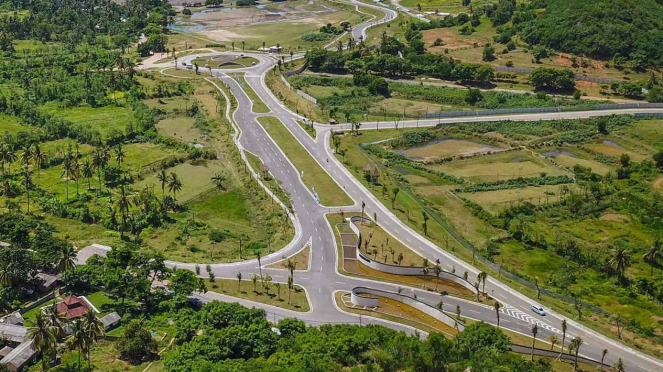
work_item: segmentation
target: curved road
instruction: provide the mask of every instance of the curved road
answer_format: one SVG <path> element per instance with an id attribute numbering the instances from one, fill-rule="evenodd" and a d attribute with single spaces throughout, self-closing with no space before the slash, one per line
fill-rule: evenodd
<path id="1" fill-rule="evenodd" d="M 296 231 L 294 240 L 280 251 L 262 258 L 263 272 L 269 274 L 275 282 L 286 283 L 288 274 L 287 270 L 269 269 L 264 267 L 280 260 L 283 255 L 290 256 L 310 242 L 311 248 L 310 270 L 294 272 L 295 283 L 306 289 L 311 309 L 308 313 L 296 312 L 209 292 L 197 295 L 205 301 L 214 300 L 231 301 L 266 309 L 270 321 L 292 316 L 311 324 L 334 323 L 377 323 L 412 333 L 411 327 L 383 320 L 347 313 L 338 308 L 333 295 L 338 291 L 349 291 L 359 285 L 387 291 L 397 291 L 398 285 L 342 275 L 337 270 L 339 258 L 333 230 L 325 218 L 325 214 L 342 209 L 347 212 L 359 212 L 361 203 L 365 203 L 366 216 L 378 213 L 381 227 L 409 248 L 432 261 L 439 259 L 443 268 L 448 271 L 453 267 L 459 272 L 468 271 L 473 281 L 479 271 L 467 263 L 446 252 L 399 220 L 336 159 L 330 146 L 331 129 L 344 130 L 344 125 L 333 126 L 316 124 L 317 136 L 314 141 L 297 123 L 301 118 L 283 105 L 265 85 L 265 76 L 276 64 L 275 59 L 263 54 L 249 54 L 260 61 L 256 66 L 233 70 L 212 69 L 212 83 L 224 82 L 237 99 L 238 107 L 232 119 L 242 133 L 236 139 L 238 147 L 259 156 L 292 199 L 294 214 L 292 218 Z M 300 174 L 256 119 L 260 116 L 275 116 L 282 122 L 326 172 L 344 189 L 354 202 L 351 206 L 329 207 L 318 204 L 311 193 L 302 182 Z M 539 325 L 538 339 L 545 340 L 554 332 L 561 336 L 560 325 L 563 317 L 548 310 L 548 316 L 539 316 L 530 310 L 531 304 L 535 302 L 494 278 L 489 278 L 485 290 L 502 303 L 500 322 L 501 327 L 529 336 L 533 322 Z M 584 341 L 579 354 L 600 361 L 602 349 L 607 349 L 606 363 L 615 363 L 619 357 L 625 362 L 628 371 L 655 371 L 663 369 L 663 362 L 614 341 L 568 319 L 567 344 L 574 336 L 580 336 Z M 459 305 L 463 316 L 496 324 L 496 315 L 492 307 L 449 296 L 443 296 L 444 310 L 453 313 Z M 583 117 L 621 113 L 650 112 L 663 112 L 663 108 L 643 110 L 616 110 L 517 115 L 518 120 L 534 120 Z M 251 273 L 259 273 L 256 260 L 229 264 L 211 264 L 215 277 L 233 279 L 239 271 L 246 277 Z M 432 126 L 442 123 L 452 124 L 461 122 L 514 119 L 514 115 L 502 116 L 450 118 L 438 120 L 402 121 L 398 127 Z M 272 112 L 265 114 L 252 113 L 252 102 L 237 81 L 226 74 L 232 72 L 244 72 L 246 81 Z M 381 20 L 359 25 L 352 30 L 354 38 L 366 37 L 365 30 L 373 25 L 389 21 L 397 15 L 393 10 L 352 0 L 353 4 L 379 9 L 387 13 Z M 418 299 L 434 306 L 440 301 L 441 295 L 406 286 L 406 291 L 416 292 Z M 80 252 L 79 258 L 82 262 L 93 253 L 104 253 L 102 248 L 91 248 Z M 181 268 L 194 269 L 195 264 L 168 262 Z M 375 129 L 377 123 L 363 123 L 361 130 Z M 394 122 L 382 122 L 380 128 L 394 127 Z M 202 55 L 193 55 L 179 61 L 189 61 Z M 171 62 L 157 67 L 173 67 Z"/>

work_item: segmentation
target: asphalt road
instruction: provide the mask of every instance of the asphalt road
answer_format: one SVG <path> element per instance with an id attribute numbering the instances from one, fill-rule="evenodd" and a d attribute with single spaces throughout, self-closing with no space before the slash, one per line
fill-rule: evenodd
<path id="1" fill-rule="evenodd" d="M 296 312 L 208 292 L 197 296 L 206 301 L 212 300 L 233 301 L 265 309 L 271 321 L 286 317 L 300 318 L 310 324 L 337 323 L 378 323 L 410 333 L 414 331 L 411 327 L 383 320 L 348 313 L 337 307 L 334 298 L 335 291 L 349 291 L 358 285 L 389 291 L 404 287 L 406 292 L 416 293 L 419 300 L 434 306 L 442 299 L 440 295 L 409 287 L 343 275 L 338 272 L 338 254 L 333 231 L 324 215 L 342 209 L 347 212 L 359 212 L 361 203 L 366 203 L 365 212 L 369 217 L 376 213 L 381 227 L 402 243 L 430 261 L 440 260 L 442 268 L 449 271 L 453 266 L 457 272 L 468 271 L 470 280 L 474 280 L 479 271 L 420 235 L 397 218 L 336 159 L 330 146 L 331 130 L 348 129 L 342 125 L 316 125 L 317 135 L 315 141 L 296 122 L 300 117 L 286 108 L 265 85 L 265 76 L 277 62 L 265 54 L 249 54 L 260 61 L 256 66 L 234 70 L 211 70 L 217 84 L 225 83 L 238 101 L 238 108 L 232 118 L 242 132 L 236 140 L 239 147 L 260 157 L 291 198 L 294 210 L 293 221 L 297 235 L 284 249 L 262 258 L 263 271 L 271 276 L 274 282 L 287 282 L 288 271 L 264 267 L 296 252 L 310 241 L 311 247 L 311 259 L 309 271 L 295 271 L 295 283 L 305 288 L 312 309 L 307 313 Z M 354 205 L 332 208 L 318 204 L 311 193 L 302 182 L 300 174 L 256 119 L 260 116 L 277 116 L 311 155 L 353 200 Z M 538 339 L 545 340 L 553 333 L 561 334 L 560 327 L 563 317 L 547 309 L 547 316 L 541 316 L 531 311 L 531 304 L 536 302 L 494 278 L 489 278 L 485 290 L 503 304 L 500 319 L 501 327 L 530 336 L 533 323 L 539 324 Z M 602 349 L 607 349 L 606 363 L 615 363 L 619 357 L 625 362 L 628 371 L 655 371 L 663 369 L 662 361 L 634 350 L 585 327 L 568 318 L 567 345 L 574 336 L 580 336 L 584 341 L 579 354 L 600 361 Z M 482 116 L 398 122 L 398 128 L 478 121 L 516 119 L 523 120 L 540 120 L 564 118 L 576 118 L 623 113 L 650 112 L 663 112 L 663 108 L 643 110 L 616 110 L 492 116 Z M 459 305 L 463 316 L 496 324 L 496 315 L 492 307 L 444 295 L 444 310 L 453 313 Z M 239 271 L 246 277 L 258 271 L 257 260 L 228 264 L 212 264 L 216 277 L 233 279 Z M 267 114 L 252 113 L 252 102 L 237 81 L 226 74 L 237 71 L 246 72 L 245 80 L 272 111 Z M 358 26 L 352 31 L 354 38 L 365 37 L 365 30 L 372 25 L 393 19 L 395 12 L 377 6 L 360 4 L 384 10 L 387 14 L 382 20 Z M 169 262 L 179 268 L 194 269 L 194 264 Z M 363 123 L 361 130 L 374 130 L 378 123 Z M 395 122 L 379 122 L 379 128 L 396 127 Z M 93 251 L 80 253 L 81 262 Z M 191 60 L 201 55 L 195 55 L 180 60 Z"/>

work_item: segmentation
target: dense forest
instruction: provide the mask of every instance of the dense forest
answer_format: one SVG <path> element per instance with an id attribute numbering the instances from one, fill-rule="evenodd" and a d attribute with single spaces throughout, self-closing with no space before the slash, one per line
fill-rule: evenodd
<path id="1" fill-rule="evenodd" d="M 175 319 L 177 347 L 163 356 L 167 371 L 252 371 L 401 371 L 405 370 L 428 371 L 546 371 L 552 370 L 547 360 L 530 361 L 520 356 L 509 353 L 510 340 L 500 330 L 485 323 L 476 323 L 469 326 L 453 340 L 446 339 L 443 334 L 431 334 L 424 342 L 415 336 L 411 336 L 380 326 L 324 325 L 320 327 L 306 327 L 302 321 L 291 319 L 281 320 L 277 326 L 280 336 L 272 329 L 272 325 L 266 320 L 264 310 L 245 308 L 237 304 L 213 302 L 203 306 L 199 312 L 189 309 L 180 310 Z"/>
<path id="2" fill-rule="evenodd" d="M 601 0 L 595 1 L 545 0 L 546 9 L 539 16 L 522 23 L 519 28 L 523 40 L 531 44 L 541 44 L 556 50 L 607 60 L 614 59 L 617 63 L 625 59 L 631 60 L 637 67 L 657 66 L 663 63 L 663 51 L 660 47 L 663 43 L 663 3 L 655 0 Z M 514 14 L 514 21 L 517 10 Z"/>

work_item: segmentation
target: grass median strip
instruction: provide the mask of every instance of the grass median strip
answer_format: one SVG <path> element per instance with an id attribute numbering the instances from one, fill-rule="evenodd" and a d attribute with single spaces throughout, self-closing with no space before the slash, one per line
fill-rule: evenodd
<path id="1" fill-rule="evenodd" d="M 225 295 L 279 307 L 290 310 L 302 312 L 308 312 L 310 309 L 306 293 L 302 287 L 295 285 L 293 290 L 289 291 L 286 283 L 265 282 L 264 288 L 259 277 L 254 284 L 252 280 L 242 280 L 238 287 L 238 280 L 226 279 L 215 279 L 214 283 L 207 283 L 208 289 L 210 291 Z"/>
<path id="2" fill-rule="evenodd" d="M 348 195 L 335 182 L 297 140 L 289 131 L 280 120 L 275 117 L 261 117 L 257 119 L 266 129 L 270 135 L 278 145 L 284 152 L 300 173 L 304 173 L 303 179 L 304 183 L 309 189 L 314 188 L 319 195 L 321 204 L 327 206 L 338 206 L 351 205 L 352 201 Z"/>
<path id="3" fill-rule="evenodd" d="M 249 84 L 245 81 L 244 74 L 237 74 L 236 79 L 239 83 L 244 91 L 252 102 L 252 111 L 256 113 L 267 113 L 271 111 L 266 105 L 259 97 Z"/>

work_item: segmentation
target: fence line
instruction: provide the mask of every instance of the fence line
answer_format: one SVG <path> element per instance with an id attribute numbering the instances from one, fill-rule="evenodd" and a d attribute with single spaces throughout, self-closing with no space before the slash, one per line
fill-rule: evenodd
<path id="1" fill-rule="evenodd" d="M 315 104 L 317 104 L 317 99 L 302 91 L 298 89 L 296 91 L 298 95 Z"/>

